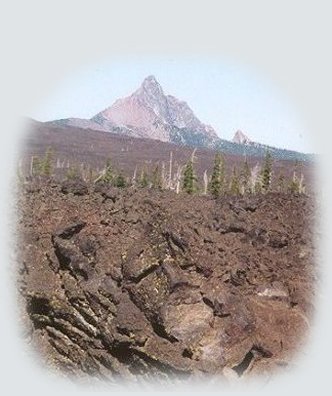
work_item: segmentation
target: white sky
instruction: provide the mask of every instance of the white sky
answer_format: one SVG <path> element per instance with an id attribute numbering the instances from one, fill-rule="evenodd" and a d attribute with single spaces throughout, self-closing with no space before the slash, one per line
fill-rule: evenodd
<path id="1" fill-rule="evenodd" d="M 240 129 L 252 140 L 274 146 L 305 152 L 311 152 L 308 136 L 293 106 L 285 96 L 272 81 L 268 81 L 251 70 L 232 63 L 219 61 L 215 62 L 195 59 L 155 58 L 128 58 L 120 60 L 110 60 L 85 67 L 63 81 L 55 92 L 50 92 L 48 100 L 35 109 L 29 116 L 40 121 L 46 121 L 69 117 L 90 118 L 100 111 L 109 106 L 118 98 L 130 95 L 141 83 L 146 76 L 153 74 L 162 86 L 165 93 L 186 101 L 201 121 L 212 126 L 221 138 L 231 140 L 236 130 Z"/>

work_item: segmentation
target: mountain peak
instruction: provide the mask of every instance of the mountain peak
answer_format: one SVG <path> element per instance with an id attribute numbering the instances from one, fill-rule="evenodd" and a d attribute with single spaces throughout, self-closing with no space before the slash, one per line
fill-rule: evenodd
<path id="1" fill-rule="evenodd" d="M 234 143 L 243 144 L 248 144 L 252 143 L 252 142 L 247 135 L 244 134 L 241 130 L 237 130 L 232 140 Z"/>
<path id="2" fill-rule="evenodd" d="M 154 84 L 159 85 L 159 84 L 155 76 L 153 75 L 149 75 L 143 80 L 143 84 L 146 83 L 150 83 Z"/>
<path id="3" fill-rule="evenodd" d="M 163 96 L 164 94 L 161 86 L 157 80 L 154 75 L 148 75 L 143 81 L 140 87 L 135 93 L 136 95 L 140 95 L 148 93 L 149 94 L 155 96 Z"/>
<path id="4" fill-rule="evenodd" d="M 119 99 L 111 106 L 94 116 L 91 120 L 100 124 L 103 128 L 116 126 L 123 127 L 130 129 L 131 133 L 141 137 L 146 137 L 166 141 L 181 140 L 181 142 L 190 141 L 195 142 L 200 139 L 208 141 L 212 144 L 218 137 L 213 128 L 201 122 L 195 115 L 187 103 L 169 95 L 165 95 L 161 86 L 154 75 L 148 75 L 143 81 L 138 89 L 131 95 L 125 98 Z M 180 129 L 185 129 L 185 131 L 180 131 Z"/>

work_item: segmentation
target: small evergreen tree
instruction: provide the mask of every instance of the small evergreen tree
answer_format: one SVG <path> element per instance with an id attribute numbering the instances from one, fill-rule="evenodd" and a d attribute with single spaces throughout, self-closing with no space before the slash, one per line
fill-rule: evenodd
<path id="1" fill-rule="evenodd" d="M 277 183 L 277 187 L 276 185 L 277 191 L 282 193 L 286 191 L 286 179 L 284 174 L 282 173 L 281 173 L 278 178 Z"/>
<path id="2" fill-rule="evenodd" d="M 264 160 L 261 176 L 261 182 L 262 192 L 266 192 L 270 189 L 272 177 L 272 157 L 269 151 L 267 151 Z"/>
<path id="3" fill-rule="evenodd" d="M 108 158 L 105 165 L 104 172 L 101 178 L 102 181 L 106 183 L 112 183 L 112 182 L 114 178 L 115 177 L 113 168 L 112 163 L 110 158 Z"/>
<path id="4" fill-rule="evenodd" d="M 31 162 L 31 176 L 36 176 L 40 175 L 41 171 L 41 161 L 39 157 L 37 156 L 33 156 Z"/>
<path id="5" fill-rule="evenodd" d="M 216 198 L 220 195 L 224 186 L 224 177 L 225 179 L 224 170 L 224 160 L 221 154 L 220 153 L 216 153 L 214 161 L 213 172 L 212 170 L 211 180 L 209 186 L 209 192 Z"/>
<path id="6" fill-rule="evenodd" d="M 101 183 L 112 184 L 112 181 L 113 183 L 115 177 L 115 173 L 113 169 L 112 163 L 110 158 L 108 158 L 105 165 L 103 169 L 99 175 L 94 181 L 94 183 Z M 97 169 L 97 172 L 99 172 L 99 169 Z"/>
<path id="7" fill-rule="evenodd" d="M 233 166 L 232 178 L 231 176 L 230 187 L 230 193 L 233 195 L 240 195 L 241 191 L 240 190 L 240 183 L 238 173 L 235 166 L 234 168 Z"/>
<path id="8" fill-rule="evenodd" d="M 262 186 L 262 180 L 261 175 L 258 175 L 254 185 L 254 193 L 258 194 L 262 192 L 263 191 Z"/>
<path id="9" fill-rule="evenodd" d="M 161 190 L 162 188 L 162 182 L 161 175 L 159 169 L 159 165 L 156 165 L 152 173 L 152 187 L 155 189 Z"/>
<path id="10" fill-rule="evenodd" d="M 197 179 L 194 172 L 193 159 L 193 154 L 190 159 L 185 166 L 184 172 L 183 175 L 183 190 L 189 194 L 193 194 L 195 192 L 196 188 L 196 183 Z"/>
<path id="11" fill-rule="evenodd" d="M 147 171 L 145 165 L 142 169 L 139 182 L 140 187 L 144 188 L 148 187 L 149 183 L 149 180 Z"/>
<path id="12" fill-rule="evenodd" d="M 52 173 L 53 169 L 53 168 L 52 164 L 54 155 L 52 148 L 49 147 L 46 152 L 40 164 L 40 170 L 42 175 L 45 176 L 50 177 Z"/>
<path id="13" fill-rule="evenodd" d="M 114 183 L 115 187 L 121 188 L 125 188 L 127 185 L 126 180 L 123 175 L 121 171 L 119 174 L 118 173 L 114 179 Z"/>

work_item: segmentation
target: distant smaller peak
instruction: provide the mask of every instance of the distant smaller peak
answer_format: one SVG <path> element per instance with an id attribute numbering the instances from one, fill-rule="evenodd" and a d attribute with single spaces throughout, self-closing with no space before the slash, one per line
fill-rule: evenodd
<path id="1" fill-rule="evenodd" d="M 242 144 L 248 144 L 252 143 L 252 142 L 247 135 L 244 134 L 241 130 L 237 130 L 234 135 L 233 139 L 231 140 L 235 143 Z"/>

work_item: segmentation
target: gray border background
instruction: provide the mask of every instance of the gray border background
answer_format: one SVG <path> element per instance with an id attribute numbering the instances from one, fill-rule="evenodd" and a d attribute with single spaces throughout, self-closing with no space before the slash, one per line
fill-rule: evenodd
<path id="1" fill-rule="evenodd" d="M 250 390 L 285 394 L 321 392 L 331 387 L 331 282 L 331 245 L 328 238 L 331 221 L 331 210 L 329 204 L 331 196 L 330 170 L 331 154 L 331 115 L 332 69 L 330 39 L 332 35 L 330 1 L 261 1 L 257 0 L 245 1 L 146 0 L 42 1 L 33 0 L 25 1 L 12 0 L 0 3 L 0 64 L 1 156 L 0 240 L 1 258 L 0 271 L 1 390 L 3 394 L 47 393 L 92 391 L 96 388 L 77 386 L 44 371 L 27 352 L 24 344 L 18 339 L 17 312 L 14 289 L 13 256 L 13 234 L 15 218 L 11 181 L 15 171 L 15 159 L 23 129 L 20 115 L 28 115 L 32 108 L 42 102 L 62 80 L 79 68 L 107 57 L 130 57 L 164 56 L 174 58 L 192 56 L 213 59 L 224 57 L 255 69 L 274 82 L 296 105 L 310 132 L 313 150 L 322 154 L 317 176 L 320 201 L 319 210 L 322 215 L 318 226 L 320 254 L 317 261 L 321 261 L 319 290 L 317 301 L 318 309 L 310 340 L 297 361 L 297 367 L 286 374 L 271 381 L 248 385 L 244 387 L 235 385 L 225 391 L 246 392 Z M 176 385 L 170 389 L 156 389 L 178 394 L 207 392 L 212 394 L 223 391 L 217 383 L 208 385 L 199 383 L 180 388 Z M 136 386 L 132 386 L 128 389 L 114 387 L 113 391 L 150 393 Z"/>

